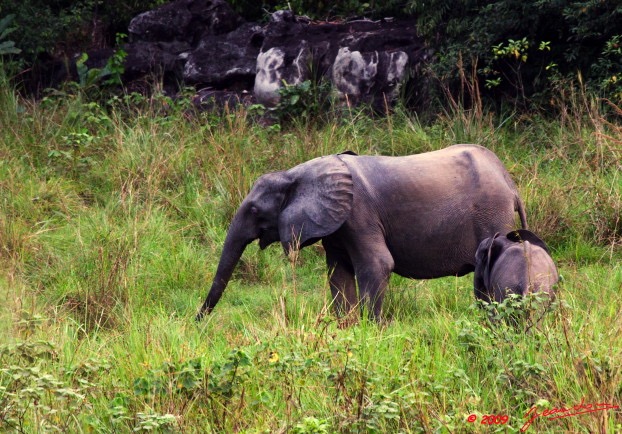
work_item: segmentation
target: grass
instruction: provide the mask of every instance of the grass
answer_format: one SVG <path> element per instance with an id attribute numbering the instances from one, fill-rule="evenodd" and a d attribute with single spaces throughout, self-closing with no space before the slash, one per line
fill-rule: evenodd
<path id="1" fill-rule="evenodd" d="M 425 125 L 403 111 L 380 120 L 354 114 L 320 124 L 294 124 L 282 129 L 256 126 L 245 111 L 193 115 L 180 104 L 156 98 L 128 103 L 121 98 L 110 104 L 84 101 L 79 94 L 62 94 L 37 102 L 22 100 L 5 82 L 0 88 L 0 416 L 0 429 L 11 432 L 296 432 L 518 432 L 533 405 L 540 411 L 587 402 L 622 405 L 622 290 L 622 232 L 621 127 L 593 100 L 588 104 L 575 102 L 556 119 L 507 116 L 454 110 Z M 489 321 L 486 312 L 474 305 L 472 276 L 418 282 L 393 276 L 384 307 L 390 321 L 382 326 L 366 322 L 340 330 L 329 306 L 323 254 L 319 246 L 306 248 L 292 264 L 276 245 L 264 251 L 251 244 L 216 310 L 200 324 L 192 320 L 211 283 L 229 220 L 256 177 L 267 171 L 287 168 L 313 157 L 350 149 L 362 154 L 400 155 L 437 149 L 457 142 L 478 142 L 494 150 L 510 169 L 526 204 L 530 226 L 549 243 L 564 279 L 558 290 L 558 303 L 536 324 L 527 324 L 528 331 Z M 618 409 L 553 420 L 541 417 L 528 429 L 534 432 L 619 432 L 622 428 L 622 412 Z M 506 425 L 481 425 L 485 415 L 508 415 Z M 511 313 L 510 305 L 498 308 L 501 316 Z"/>

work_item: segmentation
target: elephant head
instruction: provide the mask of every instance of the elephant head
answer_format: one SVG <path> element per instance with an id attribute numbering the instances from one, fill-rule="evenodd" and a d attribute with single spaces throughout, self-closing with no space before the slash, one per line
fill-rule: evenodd
<path id="1" fill-rule="evenodd" d="M 206 299 L 197 316 L 197 321 L 211 311 L 219 300 L 230 278 L 235 267 L 248 244 L 258 238 L 261 250 L 275 242 L 280 241 L 286 253 L 311 244 L 334 232 L 342 225 L 349 215 L 352 207 L 352 179 L 348 167 L 335 155 L 313 159 L 286 171 L 270 173 L 261 176 L 241 204 L 230 224 L 213 283 Z"/>
<path id="2" fill-rule="evenodd" d="M 559 278 L 546 243 L 531 231 L 524 229 L 519 229 L 502 236 L 498 233 L 481 241 L 475 255 L 476 263 L 474 278 L 475 296 L 489 302 L 493 296 L 498 301 L 503 300 L 506 290 L 523 295 L 530 291 L 545 291 L 552 295 L 552 286 Z"/>

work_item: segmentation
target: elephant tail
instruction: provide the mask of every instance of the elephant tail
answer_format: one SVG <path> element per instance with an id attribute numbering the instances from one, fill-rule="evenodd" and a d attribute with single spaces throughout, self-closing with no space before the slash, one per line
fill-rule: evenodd
<path id="1" fill-rule="evenodd" d="M 523 229 L 528 229 L 528 227 L 525 209 L 523 203 L 518 194 L 516 194 L 515 199 L 515 210 L 518 212 L 522 228 Z"/>

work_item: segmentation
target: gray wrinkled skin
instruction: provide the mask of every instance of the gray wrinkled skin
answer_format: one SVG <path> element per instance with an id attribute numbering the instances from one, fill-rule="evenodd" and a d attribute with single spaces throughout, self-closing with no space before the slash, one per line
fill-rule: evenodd
<path id="1" fill-rule="evenodd" d="M 530 293 L 543 292 L 554 298 L 554 292 L 553 288 L 559 278 L 557 270 L 545 243 L 533 233 L 525 229 L 509 232 L 505 237 L 496 234 L 481 241 L 476 253 L 476 267 L 474 277 L 474 285 L 476 297 L 487 302 L 494 301 L 501 303 L 510 294 L 524 296 Z"/>
<path id="2" fill-rule="evenodd" d="M 258 238 L 261 249 L 280 241 L 286 253 L 323 240 L 334 306 L 338 315 L 347 314 L 360 304 L 366 304 L 375 319 L 380 320 L 383 297 L 391 272 L 410 278 L 426 279 L 454 275 L 460 276 L 475 270 L 475 252 L 481 240 L 498 232 L 506 233 L 515 226 L 515 212 L 519 214 L 522 226 L 526 227 L 525 213 L 515 185 L 501 162 L 491 151 L 476 145 L 456 145 L 438 151 L 403 157 L 365 156 L 342 154 L 317 158 L 285 171 L 266 174 L 259 178 L 236 212 L 229 229 L 213 283 L 197 319 L 212 310 L 220 298 L 247 244 Z"/>

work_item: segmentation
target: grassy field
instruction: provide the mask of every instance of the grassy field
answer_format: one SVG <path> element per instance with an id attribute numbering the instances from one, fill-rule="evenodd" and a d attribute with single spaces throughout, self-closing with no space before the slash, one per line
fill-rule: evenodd
<path id="1" fill-rule="evenodd" d="M 195 115 L 165 98 L 88 102 L 79 94 L 58 93 L 36 103 L 20 99 L 5 83 L 0 88 L 0 432 L 290 432 L 294 433 L 417 432 L 518 432 L 527 420 L 540 413 L 526 432 L 622 432 L 622 410 L 612 408 L 551 420 L 543 413 L 566 406 L 586 410 L 590 404 L 622 405 L 622 133 L 615 112 L 605 117 L 606 104 L 580 94 L 558 101 L 560 113 L 555 119 L 454 109 L 425 124 L 400 111 L 381 120 L 350 113 L 325 123 L 296 124 L 281 128 L 257 126 L 245 111 Z M 366 321 L 341 330 L 331 312 L 322 248 L 314 245 L 290 261 L 277 244 L 261 252 L 256 244 L 250 245 L 219 305 L 201 324 L 193 319 L 212 281 L 229 220 L 257 176 L 268 171 L 284 169 L 317 156 L 350 149 L 362 154 L 404 155 L 437 149 L 455 143 L 479 143 L 495 151 L 516 180 L 527 209 L 529 226 L 549 243 L 563 278 L 556 302 L 537 324 L 528 320 L 516 327 L 488 320 L 488 314 L 474 303 L 472 276 L 421 281 L 393 277 L 384 308 L 389 321 L 381 326 Z M 513 304 L 495 308 L 500 317 L 512 314 Z"/>

